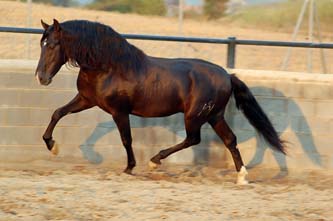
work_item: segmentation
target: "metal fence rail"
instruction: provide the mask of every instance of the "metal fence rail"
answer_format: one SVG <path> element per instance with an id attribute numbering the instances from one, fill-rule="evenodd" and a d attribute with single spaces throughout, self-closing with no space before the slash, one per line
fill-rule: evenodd
<path id="1" fill-rule="evenodd" d="M 235 37 L 228 37 L 227 39 L 215 38 L 192 37 L 170 36 L 151 35 L 135 34 L 122 34 L 122 36 L 128 39 L 143 40 L 164 41 L 185 42 L 200 43 L 221 44 L 225 44 L 228 46 L 227 55 L 227 68 L 235 68 L 236 52 L 236 45 L 247 45 L 264 46 L 287 47 L 310 48 L 333 49 L 333 43 L 326 43 L 304 42 L 278 41 L 251 40 L 238 39 Z M 5 27 L 0 27 L 0 32 L 22 33 L 27 34 L 42 34 L 44 30 L 43 29 L 29 28 Z"/>

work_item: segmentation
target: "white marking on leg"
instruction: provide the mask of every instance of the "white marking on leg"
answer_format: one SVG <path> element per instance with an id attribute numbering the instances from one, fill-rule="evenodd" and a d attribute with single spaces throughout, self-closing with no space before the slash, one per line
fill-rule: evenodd
<path id="1" fill-rule="evenodd" d="M 237 180 L 237 185 L 246 185 L 248 184 L 248 180 L 247 182 L 246 177 L 248 173 L 245 167 L 243 165 L 238 173 Z"/>

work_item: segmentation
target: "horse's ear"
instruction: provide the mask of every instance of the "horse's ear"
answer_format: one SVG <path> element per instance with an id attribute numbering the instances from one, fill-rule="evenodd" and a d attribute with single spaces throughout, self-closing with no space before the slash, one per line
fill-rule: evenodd
<path id="1" fill-rule="evenodd" d="M 54 29 L 56 32 L 59 32 L 61 29 L 59 22 L 55 19 L 53 19 L 53 23 Z"/>
<path id="2" fill-rule="evenodd" d="M 41 24 L 45 31 L 46 30 L 49 28 L 49 25 L 42 20 L 41 19 Z"/>

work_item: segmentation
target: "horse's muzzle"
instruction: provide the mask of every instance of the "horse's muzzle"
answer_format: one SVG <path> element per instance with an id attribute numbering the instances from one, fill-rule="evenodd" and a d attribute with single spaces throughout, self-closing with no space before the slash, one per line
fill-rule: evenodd
<path id="1" fill-rule="evenodd" d="M 53 81 L 51 80 L 53 79 L 49 78 L 40 77 L 38 73 L 37 72 L 35 76 L 37 81 L 40 85 L 48 86 L 46 85 L 48 85 Z"/>

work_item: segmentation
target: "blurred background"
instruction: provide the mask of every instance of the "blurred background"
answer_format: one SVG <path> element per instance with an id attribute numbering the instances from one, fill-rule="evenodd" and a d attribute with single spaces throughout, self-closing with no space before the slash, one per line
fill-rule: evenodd
<path id="1" fill-rule="evenodd" d="M 315 42 L 332 42 L 333 30 L 331 23 L 333 19 L 333 0 L 313 0 L 313 5 L 311 4 L 312 0 L 28 0 L 26 1 L 0 1 L 0 26 L 41 28 L 40 19 L 51 24 L 53 17 L 61 21 L 73 19 L 85 19 L 100 22 L 111 26 L 117 31 L 123 34 L 127 33 L 144 34 L 225 38 L 232 36 L 239 39 Z M 296 48 L 289 52 L 287 47 L 247 46 L 237 46 L 236 68 L 264 70 L 281 70 L 286 56 L 290 53 L 289 64 L 284 70 L 303 72 L 323 72 L 323 62 L 321 58 L 325 56 L 327 73 L 333 73 L 333 65 L 329 62 L 333 57 L 332 50 Z M 226 67 L 226 45 L 134 40 L 129 41 L 144 51 L 149 55 L 165 57 L 192 57 L 205 59 Z M 40 51 L 39 44 L 40 34 L 21 34 L 0 32 L 0 59 L 38 59 Z M 311 61 L 311 69 L 308 68 Z"/>

